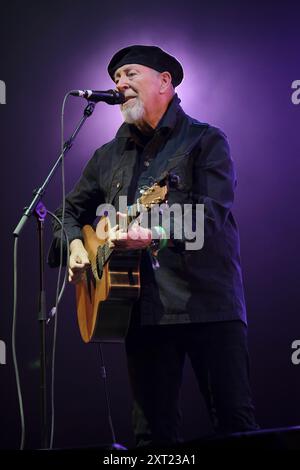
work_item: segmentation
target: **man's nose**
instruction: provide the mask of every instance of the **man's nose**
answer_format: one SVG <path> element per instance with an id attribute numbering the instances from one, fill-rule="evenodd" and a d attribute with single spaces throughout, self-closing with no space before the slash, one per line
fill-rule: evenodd
<path id="1" fill-rule="evenodd" d="M 128 80 L 126 76 L 122 76 L 124 77 L 120 77 L 116 86 L 117 90 L 122 92 L 123 91 L 129 88 Z"/>

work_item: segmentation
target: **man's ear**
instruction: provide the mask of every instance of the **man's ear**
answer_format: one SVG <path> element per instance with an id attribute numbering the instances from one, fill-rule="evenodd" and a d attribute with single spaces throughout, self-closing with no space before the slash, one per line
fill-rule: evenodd
<path id="1" fill-rule="evenodd" d="M 172 87 L 172 79 L 171 74 L 167 71 L 160 73 L 161 81 L 161 83 L 160 92 L 163 93 L 167 90 L 168 90 L 171 85 Z"/>

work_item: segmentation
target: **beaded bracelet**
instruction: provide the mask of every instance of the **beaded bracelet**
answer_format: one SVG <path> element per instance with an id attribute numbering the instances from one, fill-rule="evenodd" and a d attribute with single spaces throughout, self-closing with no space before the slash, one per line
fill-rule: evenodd
<path id="1" fill-rule="evenodd" d="M 159 235 L 159 238 L 155 237 L 152 240 L 150 245 L 149 246 L 150 251 L 152 260 L 152 266 L 154 270 L 156 270 L 160 267 L 157 256 L 159 251 L 166 247 L 168 242 L 167 235 L 164 229 L 160 226 L 154 226 L 153 229 L 154 235 Z"/>

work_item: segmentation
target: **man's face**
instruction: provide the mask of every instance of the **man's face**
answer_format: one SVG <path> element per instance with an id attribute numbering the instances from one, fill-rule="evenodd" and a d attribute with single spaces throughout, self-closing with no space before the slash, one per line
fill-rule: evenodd
<path id="1" fill-rule="evenodd" d="M 143 121 L 150 123 L 155 113 L 160 100 L 160 90 L 161 84 L 160 73 L 148 67 L 137 64 L 127 64 L 116 70 L 114 77 L 117 89 L 125 95 L 126 102 L 120 106 L 125 121 L 129 123 L 138 123 Z"/>

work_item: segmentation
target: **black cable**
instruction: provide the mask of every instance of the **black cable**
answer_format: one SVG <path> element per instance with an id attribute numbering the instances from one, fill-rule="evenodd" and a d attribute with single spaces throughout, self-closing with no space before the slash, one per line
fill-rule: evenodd
<path id="1" fill-rule="evenodd" d="M 17 269 L 18 247 L 18 239 L 19 238 L 15 237 L 14 242 L 14 258 L 13 265 L 14 279 L 13 302 L 13 314 L 12 337 L 12 350 L 14 369 L 15 373 L 17 390 L 18 396 L 19 407 L 21 422 L 21 437 L 20 450 L 24 450 L 25 438 L 25 427 L 24 412 L 21 388 L 17 361 L 16 352 L 16 330 L 17 308 L 17 282 L 18 274 Z"/>
<path id="2" fill-rule="evenodd" d="M 54 380 L 56 344 L 57 332 L 58 312 L 58 308 L 60 293 L 60 283 L 61 275 L 63 264 L 64 233 L 65 203 L 65 183 L 64 160 L 64 148 L 65 144 L 64 139 L 64 114 L 65 106 L 67 99 L 70 95 L 69 91 L 65 96 L 62 104 L 61 117 L 61 156 L 62 154 L 61 163 L 62 191 L 62 204 L 61 227 L 62 227 L 60 241 L 60 261 L 58 274 L 57 281 L 56 296 L 55 311 L 55 319 L 53 339 L 52 362 L 51 391 L 52 389 L 51 406 L 51 426 L 50 441 L 49 448 L 53 449 L 54 431 L 55 422 L 54 403 Z M 67 257 L 69 254 L 69 246 L 67 242 Z M 67 262 L 66 276 L 68 269 L 68 260 Z"/>
<path id="3" fill-rule="evenodd" d="M 66 286 L 68 274 L 69 256 L 69 243 L 67 234 L 64 228 L 60 219 L 56 215 L 49 211 L 47 211 L 51 217 L 53 217 L 60 225 L 65 237 L 66 241 L 67 257 L 65 274 L 63 283 L 59 293 L 58 299 L 57 297 L 55 306 L 51 310 L 51 316 L 55 316 L 54 324 L 53 341 L 52 351 L 51 372 L 51 426 L 50 441 L 49 448 L 52 449 L 53 445 L 54 434 L 55 412 L 55 363 L 56 349 L 57 331 L 58 319 L 57 315 L 58 307 L 64 292 Z"/>
<path id="4" fill-rule="evenodd" d="M 116 440 L 114 428 L 111 413 L 110 402 L 108 386 L 107 381 L 106 366 L 105 368 L 104 358 L 102 350 L 101 343 L 99 343 L 98 342 L 101 361 L 101 369 L 100 367 L 101 377 L 102 377 L 104 381 L 105 397 L 108 416 L 108 420 L 112 438 L 112 446 L 114 447 L 116 443 Z"/>
<path id="5" fill-rule="evenodd" d="M 69 255 L 69 251 L 67 251 L 66 269 L 63 283 L 59 294 L 58 301 L 58 306 L 60 302 L 66 286 L 66 282 L 68 277 L 68 271 Z M 66 249 L 68 249 L 69 245 L 69 241 L 67 233 L 65 229 L 62 225 L 62 223 L 60 219 L 52 212 L 48 210 L 47 211 L 47 212 L 51 217 L 55 219 L 57 223 L 61 226 L 61 228 L 63 231 L 66 243 Z M 51 310 L 48 321 L 56 314 L 56 310 L 55 312 L 56 304 Z"/>
<path id="6" fill-rule="evenodd" d="M 53 448 L 55 420 L 55 402 L 54 398 L 55 370 L 55 359 L 57 334 L 58 312 L 58 306 L 63 294 L 65 287 L 68 274 L 69 258 L 69 243 L 67 234 L 64 228 L 65 208 L 65 184 L 64 161 L 64 112 L 66 101 L 70 93 L 67 93 L 64 98 L 62 106 L 61 119 L 61 143 L 62 159 L 61 163 L 62 167 L 62 193 L 63 197 L 62 208 L 62 215 L 60 221 L 52 212 L 48 211 L 49 214 L 57 220 L 61 227 L 60 250 L 60 262 L 57 283 L 55 307 L 51 310 L 55 315 L 55 321 L 53 339 L 52 361 L 51 378 L 51 427 L 50 442 L 49 449 Z M 112 447 L 119 448 L 123 448 L 116 443 L 115 434 L 111 414 L 109 394 L 107 382 L 106 370 L 102 350 L 100 342 L 99 346 L 101 361 L 101 375 L 104 380 L 105 394 L 109 425 L 113 442 Z M 66 270 L 63 284 L 60 290 L 60 281 L 63 262 L 64 234 L 66 239 L 67 255 Z"/>

